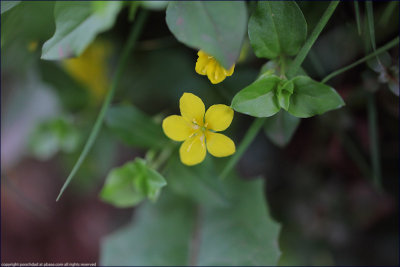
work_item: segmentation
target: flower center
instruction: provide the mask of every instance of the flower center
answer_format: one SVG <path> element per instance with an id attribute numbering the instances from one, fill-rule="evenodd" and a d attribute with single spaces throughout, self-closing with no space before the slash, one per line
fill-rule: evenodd
<path id="1" fill-rule="evenodd" d="M 210 129 L 207 128 L 208 124 L 208 123 L 203 124 L 205 125 L 200 125 L 194 120 L 193 119 L 192 126 L 193 131 L 192 134 L 189 136 L 191 137 L 199 135 L 203 136 L 201 138 L 204 136 L 206 131 Z"/>

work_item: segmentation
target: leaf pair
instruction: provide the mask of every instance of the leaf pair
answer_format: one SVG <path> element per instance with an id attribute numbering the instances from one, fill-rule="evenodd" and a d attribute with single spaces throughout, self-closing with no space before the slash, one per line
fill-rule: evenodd
<path id="1" fill-rule="evenodd" d="M 145 161 L 137 157 L 135 160 L 127 163 L 120 167 L 113 169 L 106 178 L 106 181 L 100 195 L 103 201 L 107 202 L 121 208 L 134 206 L 146 198 L 155 201 L 160 193 L 160 189 L 167 184 L 164 178 L 158 172 L 147 166 Z"/>
<path id="2" fill-rule="evenodd" d="M 254 82 L 236 94 L 232 101 L 232 108 L 239 112 L 256 117 L 269 117 L 275 114 L 282 108 L 295 117 L 304 118 L 310 117 L 343 106 L 344 102 L 337 92 L 332 88 L 324 84 L 317 82 L 306 76 L 298 76 L 290 80 L 285 80 L 278 77 L 279 76 L 265 74 L 260 77 Z"/>

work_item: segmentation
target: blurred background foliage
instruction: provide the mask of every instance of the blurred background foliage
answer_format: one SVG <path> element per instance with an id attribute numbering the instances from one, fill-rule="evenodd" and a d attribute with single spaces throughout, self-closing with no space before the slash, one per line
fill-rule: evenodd
<path id="1" fill-rule="evenodd" d="M 255 57 L 246 36 L 234 74 L 219 85 L 212 85 L 206 78 L 195 73 L 196 51 L 178 42 L 169 30 L 165 21 L 165 1 L 119 2 L 114 8 L 115 15 L 97 36 L 78 58 L 55 61 L 42 60 L 42 46 L 55 33 L 54 2 L 23 2 L 1 2 L 1 148 L 1 200 L 2 262 L 41 262 L 84 261 L 104 264 L 169 265 L 197 264 L 202 265 L 306 265 L 399 265 L 398 217 L 399 175 L 398 163 L 399 147 L 399 117 L 398 46 L 379 56 L 380 64 L 374 59 L 358 66 L 327 82 L 338 91 L 346 103 L 344 108 L 307 119 L 285 118 L 283 111 L 270 119 L 240 160 L 225 182 L 216 179 L 228 160 L 207 157 L 205 162 L 191 169 L 179 163 L 175 145 L 164 137 L 160 124 L 165 116 L 179 113 L 178 101 L 183 92 L 191 92 L 202 98 L 207 107 L 216 103 L 229 104 L 236 93 L 253 82 L 266 62 Z M 302 70 L 318 81 L 334 71 L 372 52 L 364 3 L 341 2 L 302 65 Z M 166 147 L 171 151 L 163 174 L 168 184 L 162 191 L 156 204 L 148 200 L 137 208 L 119 209 L 100 201 L 99 193 L 110 170 L 140 157 L 151 158 L 151 150 Z M 96 142 L 61 201 L 55 202 L 59 190 L 76 160 L 93 125 L 116 68 L 117 60 L 135 17 L 145 9 L 149 9 L 149 17 L 134 49 Z M 374 2 L 375 37 L 378 48 L 399 34 L 399 2 Z M 369 109 L 371 96 L 375 103 L 382 175 L 382 189 L 377 189 L 372 182 L 372 174 Z M 299 1 L 299 5 L 307 22 L 309 34 L 313 30 L 329 2 Z M 239 145 L 253 118 L 236 112 L 228 134 Z M 289 130 L 283 135 L 279 127 L 288 120 L 296 120 Z M 95 9 L 81 16 L 92 17 L 105 11 L 94 3 Z M 255 9 L 255 2 L 247 2 L 248 15 Z M 356 21 L 357 9 L 360 17 L 359 27 Z M 88 2 L 79 3 L 89 9 Z"/>

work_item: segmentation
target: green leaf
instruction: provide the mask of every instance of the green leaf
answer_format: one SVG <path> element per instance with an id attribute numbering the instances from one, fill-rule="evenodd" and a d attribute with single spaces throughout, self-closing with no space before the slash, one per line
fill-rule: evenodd
<path id="1" fill-rule="evenodd" d="M 207 157 L 201 164 L 194 166 L 187 166 L 181 163 L 177 152 L 171 156 L 172 159 L 166 167 L 165 176 L 169 183 L 169 187 L 175 193 L 189 198 L 195 202 L 204 205 L 228 205 L 227 192 L 220 178 L 218 180 L 218 174 L 210 157 Z M 203 198 L 206 194 L 207 198 Z"/>
<path id="2" fill-rule="evenodd" d="M 205 1 L 177 1 L 168 3 L 166 14 L 166 21 L 170 30 L 178 40 L 186 45 L 199 50 L 203 50 L 216 58 L 218 62 L 228 69 L 234 64 L 239 57 L 242 43 L 245 36 L 247 25 L 247 14 L 245 2 Z"/>
<path id="3" fill-rule="evenodd" d="M 54 156 L 57 152 L 62 151 L 68 153 L 75 151 L 80 142 L 81 138 L 80 134 L 70 121 L 64 118 L 54 118 L 56 119 L 51 119 L 40 124 L 38 126 L 34 131 L 30 137 L 29 142 L 29 148 L 31 153 L 37 158 L 42 160 L 46 160 Z"/>
<path id="4" fill-rule="evenodd" d="M 280 107 L 281 107 L 286 110 L 288 109 L 290 100 L 290 96 L 293 94 L 294 86 L 292 81 L 286 81 L 284 82 L 279 84 L 277 88 L 277 96 Z"/>
<path id="5" fill-rule="evenodd" d="M 246 181 L 241 180 L 236 177 L 231 177 L 225 185 L 231 193 L 230 202 L 227 206 L 215 205 L 197 206 L 189 200 L 173 194 L 167 188 L 156 205 L 145 204 L 139 208 L 133 221 L 126 227 L 106 237 L 102 244 L 101 249 L 100 261 L 101 265 L 155 266 L 159 265 L 168 266 L 213 266 L 220 265 L 227 266 L 276 265 L 280 253 L 277 244 L 279 225 L 270 218 L 263 194 L 264 183 L 262 180 Z M 202 196 L 205 200 L 208 195 Z"/>
<path id="6" fill-rule="evenodd" d="M 93 4 L 88 1 L 75 1 L 71 2 L 67 1 L 60 1 L 56 3 L 54 12 L 56 24 L 56 30 L 52 38 L 43 45 L 41 58 L 48 60 L 57 60 L 80 55 L 85 49 L 95 38 L 98 34 L 111 28 L 122 6 L 122 1 L 104 1 Z"/>
<path id="7" fill-rule="evenodd" d="M 18 4 L 1 15 L 1 42 L 2 54 L 12 49 L 17 45 L 21 47 L 18 52 L 21 53 L 27 54 L 29 45 L 31 43 L 37 43 L 39 44 L 50 37 L 54 31 L 54 19 L 53 17 L 54 3 L 50 1 L 22 1 Z M 3 6 L 3 1 L 0 2 Z"/>
<path id="8" fill-rule="evenodd" d="M 162 148 L 167 144 L 168 140 L 162 131 L 161 125 L 158 124 L 149 116 L 133 106 L 129 105 L 118 105 L 110 108 L 107 112 L 105 119 L 106 124 L 116 135 L 120 139 L 126 144 L 136 147 L 143 148 Z"/>
<path id="9" fill-rule="evenodd" d="M 167 6 L 168 5 L 168 1 L 150 1 L 146 0 L 144 1 L 140 1 L 140 3 L 143 8 L 151 10 L 156 11 L 164 10 Z"/>
<path id="10" fill-rule="evenodd" d="M 332 88 L 322 83 L 317 82 L 308 77 L 304 76 L 298 76 L 291 80 L 294 82 L 294 91 L 290 99 L 290 103 L 289 105 L 288 112 L 294 116 L 302 118 L 310 117 L 316 115 L 322 114 L 330 110 L 337 109 L 345 105 L 344 101 L 338 93 Z"/>
<path id="11" fill-rule="evenodd" d="M 250 42 L 257 57 L 273 59 L 281 55 L 293 56 L 297 54 L 306 38 L 307 32 L 307 24 L 302 12 L 296 3 L 291 1 L 259 1 L 256 9 L 249 19 L 248 31 Z"/>
<path id="12" fill-rule="evenodd" d="M 1 0 L 1 14 L 2 14 L 11 9 L 17 5 L 20 4 L 21 1 L 7 1 L 3 0 L 2 2 Z"/>
<path id="13" fill-rule="evenodd" d="M 291 115 L 287 111 L 282 110 L 275 115 L 266 119 L 264 125 L 264 129 L 265 133 L 275 145 L 283 147 L 289 143 L 300 122 L 300 119 Z"/>
<path id="14" fill-rule="evenodd" d="M 256 117 L 267 117 L 271 116 L 275 114 L 279 111 L 280 107 L 276 99 L 275 92 L 277 87 L 281 81 L 279 77 L 272 75 L 263 75 L 254 82 L 236 94 L 233 99 L 231 106 L 235 111 Z"/>
<path id="15" fill-rule="evenodd" d="M 102 200 L 115 206 L 121 208 L 134 206 L 139 203 L 147 197 L 154 202 L 160 193 L 160 189 L 166 185 L 165 179 L 156 171 L 148 167 L 143 159 L 137 158 L 134 161 L 126 163 L 121 167 L 116 168 L 111 171 L 107 177 L 105 184 L 100 194 Z"/>

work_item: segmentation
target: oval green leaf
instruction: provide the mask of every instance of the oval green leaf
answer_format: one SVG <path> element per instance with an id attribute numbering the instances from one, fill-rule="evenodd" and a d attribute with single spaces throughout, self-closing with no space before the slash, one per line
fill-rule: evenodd
<path id="1" fill-rule="evenodd" d="M 48 60 L 57 60 L 80 55 L 85 49 L 95 38 L 98 34 L 111 28 L 114 24 L 116 18 L 122 6 L 122 1 L 116 1 L 91 2 L 87 1 L 60 1 L 56 3 L 54 13 L 56 25 L 56 30 L 52 38 L 43 45 L 41 58 Z"/>
<path id="2" fill-rule="evenodd" d="M 156 171 L 148 167 L 143 159 L 137 158 L 134 161 L 126 163 L 121 167 L 116 168 L 111 171 L 107 177 L 105 184 L 100 194 L 102 200 L 117 207 L 123 208 L 126 207 L 131 207 L 139 203 L 147 197 L 152 201 L 156 200 L 160 192 L 161 188 L 167 184 L 164 178 Z"/>
<path id="3" fill-rule="evenodd" d="M 322 114 L 330 110 L 337 109 L 345 105 L 344 101 L 338 93 L 332 88 L 322 83 L 317 82 L 306 76 L 299 76 L 292 79 L 294 86 L 294 91 L 290 98 L 290 102 L 288 112 L 294 116 L 301 118 L 305 118 L 310 117 L 316 115 Z"/>
<path id="4" fill-rule="evenodd" d="M 273 75 L 263 75 L 251 84 L 236 94 L 233 99 L 231 105 L 234 110 L 238 112 L 256 117 L 268 117 L 273 115 L 277 113 L 280 109 L 280 107 L 275 94 L 276 88 L 282 80 L 278 77 Z"/>
<path id="5" fill-rule="evenodd" d="M 203 50 L 216 58 L 218 62 L 228 69 L 234 64 L 239 57 L 242 43 L 246 32 L 247 16 L 246 6 L 244 2 L 240 1 L 236 2 L 214 1 L 177 1 L 168 3 L 166 14 L 166 21 L 170 30 L 178 40 L 188 46 L 199 50 Z"/>
<path id="6" fill-rule="evenodd" d="M 280 147 L 286 146 L 290 141 L 300 122 L 300 119 L 291 115 L 287 112 L 281 109 L 277 114 L 273 116 L 266 119 L 264 125 L 264 129 L 265 133 L 274 144 Z"/>
<path id="7" fill-rule="evenodd" d="M 297 54 L 306 39 L 307 31 L 307 24 L 302 12 L 296 3 L 291 1 L 259 1 L 256 9 L 249 19 L 248 31 L 250 42 L 257 57 L 273 59 L 281 55 L 293 56 Z"/>

